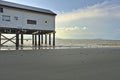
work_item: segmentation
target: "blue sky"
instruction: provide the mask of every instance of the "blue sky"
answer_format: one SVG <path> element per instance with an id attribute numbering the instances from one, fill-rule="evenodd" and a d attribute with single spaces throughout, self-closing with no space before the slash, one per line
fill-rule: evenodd
<path id="1" fill-rule="evenodd" d="M 57 13 L 58 14 L 56 18 L 56 36 L 57 38 L 70 39 L 70 38 L 75 39 L 115 39 L 120 40 L 120 0 L 5 0 L 8 1 L 14 2 L 18 3 L 33 6 L 42 8 L 49 9 Z"/>

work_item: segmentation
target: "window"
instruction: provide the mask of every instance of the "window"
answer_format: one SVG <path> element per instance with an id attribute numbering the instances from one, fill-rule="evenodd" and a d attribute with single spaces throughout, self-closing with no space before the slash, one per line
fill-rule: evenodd
<path id="1" fill-rule="evenodd" d="M 31 24 L 36 25 L 37 24 L 36 20 L 27 20 L 27 24 Z"/>
<path id="2" fill-rule="evenodd" d="M 47 23 L 47 21 L 44 22 Z"/>
<path id="3" fill-rule="evenodd" d="M 3 13 L 3 8 L 0 8 L 0 12 Z"/>
<path id="4" fill-rule="evenodd" d="M 18 17 L 16 16 L 13 18 L 16 20 L 18 20 Z"/>
<path id="5" fill-rule="evenodd" d="M 10 21 L 10 16 L 6 15 L 2 15 L 2 21 Z"/>

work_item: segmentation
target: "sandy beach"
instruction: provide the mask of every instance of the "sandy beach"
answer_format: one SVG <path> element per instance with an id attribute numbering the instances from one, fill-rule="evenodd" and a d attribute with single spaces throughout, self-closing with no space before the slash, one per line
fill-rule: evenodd
<path id="1" fill-rule="evenodd" d="M 41 50 L 22 50 L 4 51 L 0 51 L 0 80 L 120 80 L 120 48 L 88 48 L 84 49 L 80 48 L 82 49 L 51 49 L 45 50 L 47 49 Z"/>

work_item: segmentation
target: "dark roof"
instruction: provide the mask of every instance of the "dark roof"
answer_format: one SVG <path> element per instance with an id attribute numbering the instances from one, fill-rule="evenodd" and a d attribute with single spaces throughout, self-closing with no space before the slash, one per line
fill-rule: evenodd
<path id="1" fill-rule="evenodd" d="M 0 0 L 0 5 L 14 8 L 22 9 L 31 11 L 43 13 L 47 14 L 56 15 L 55 13 L 49 10 L 40 8 L 33 7 L 20 4 L 10 2 L 4 1 L 2 1 Z"/>

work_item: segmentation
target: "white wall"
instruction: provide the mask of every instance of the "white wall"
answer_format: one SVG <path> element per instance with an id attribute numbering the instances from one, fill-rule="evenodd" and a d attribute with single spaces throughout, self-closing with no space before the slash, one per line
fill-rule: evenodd
<path id="1" fill-rule="evenodd" d="M 46 30 L 55 30 L 55 16 L 54 15 L 50 15 L 36 12 L 29 11 L 17 9 L 6 7 L 2 7 L 4 8 L 4 12 L 2 13 L 0 13 L 0 27 L 16 28 L 31 29 Z M 10 22 L 6 21 L 2 21 L 2 15 L 7 15 L 11 17 Z M 38 21 L 37 22 L 37 24 L 36 25 L 28 24 L 27 23 L 27 19 L 34 20 Z M 14 17 L 17 16 L 18 18 L 18 20 L 15 20 Z M 44 22 L 47 21 L 47 23 Z"/>

